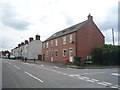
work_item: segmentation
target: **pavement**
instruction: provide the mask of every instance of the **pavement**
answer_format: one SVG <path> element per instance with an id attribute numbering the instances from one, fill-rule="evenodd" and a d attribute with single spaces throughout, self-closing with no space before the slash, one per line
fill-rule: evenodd
<path id="1" fill-rule="evenodd" d="M 39 66 L 39 64 L 52 65 L 57 66 L 63 68 L 68 68 L 81 69 L 100 69 L 113 68 L 120 68 L 119 66 L 95 66 L 89 65 L 82 67 L 84 66 L 76 66 L 66 65 L 66 63 L 64 62 L 53 62 L 49 61 L 51 62 L 47 61 L 42 61 L 36 60 L 34 63 L 34 60 L 28 60 L 24 63 L 31 63 L 38 64 Z M 22 61 L 21 59 L 20 61 Z"/>
<path id="2" fill-rule="evenodd" d="M 67 67 L 65 68 L 57 66 L 56 67 L 56 62 L 55 64 L 51 63 L 41 62 L 38 63 L 38 62 L 33 63 L 32 61 L 30 62 L 23 62 L 16 60 L 2 60 L 2 88 L 110 88 L 119 88 L 120 90 L 120 84 L 118 81 L 118 77 L 119 79 L 120 75 L 118 72 L 118 68 L 97 69 L 76 69 Z"/>

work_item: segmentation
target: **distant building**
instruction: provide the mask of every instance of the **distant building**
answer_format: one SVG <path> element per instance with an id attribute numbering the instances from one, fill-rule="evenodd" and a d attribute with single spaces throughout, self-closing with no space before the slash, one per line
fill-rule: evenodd
<path id="1" fill-rule="evenodd" d="M 19 46 L 11 50 L 13 56 L 14 55 L 16 58 L 21 59 L 26 59 L 24 58 L 29 59 L 37 59 L 42 60 L 42 41 L 40 40 L 40 36 L 38 35 L 37 34 L 34 41 L 32 37 L 29 38 L 29 43 L 28 40 L 25 40 L 25 42 L 20 42 L 22 43 L 17 45 Z"/>
<path id="2" fill-rule="evenodd" d="M 12 54 L 8 51 L 0 51 L 0 58 L 9 58 L 9 55 Z"/>
<path id="3" fill-rule="evenodd" d="M 61 61 L 68 60 L 72 62 L 75 56 L 76 57 L 81 57 L 82 59 L 85 58 L 89 58 L 91 55 L 91 53 L 96 46 L 99 45 L 103 45 L 104 43 L 104 38 L 105 38 L 103 34 L 101 32 L 97 26 L 93 21 L 93 17 L 90 15 L 88 15 L 88 20 L 82 22 L 65 29 L 54 34 L 46 40 L 44 41 L 42 46 L 43 56 L 43 61 Z"/>

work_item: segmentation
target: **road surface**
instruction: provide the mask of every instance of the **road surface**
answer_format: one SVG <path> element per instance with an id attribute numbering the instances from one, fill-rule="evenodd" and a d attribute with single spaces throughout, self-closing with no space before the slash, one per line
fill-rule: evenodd
<path id="1" fill-rule="evenodd" d="M 37 65 L 32 63 L 28 63 L 22 62 L 15 60 L 2 60 L 2 88 L 120 88 L 120 84 L 118 81 L 118 77 L 120 77 L 120 74 L 118 74 L 118 68 L 102 69 L 81 69 L 63 68 L 52 65 L 41 64 Z"/>

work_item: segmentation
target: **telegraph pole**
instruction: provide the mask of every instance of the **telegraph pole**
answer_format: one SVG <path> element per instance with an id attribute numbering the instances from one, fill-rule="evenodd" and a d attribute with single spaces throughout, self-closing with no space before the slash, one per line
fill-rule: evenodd
<path id="1" fill-rule="evenodd" d="M 114 46 L 114 29 L 112 27 L 112 34 L 113 44 Z"/>

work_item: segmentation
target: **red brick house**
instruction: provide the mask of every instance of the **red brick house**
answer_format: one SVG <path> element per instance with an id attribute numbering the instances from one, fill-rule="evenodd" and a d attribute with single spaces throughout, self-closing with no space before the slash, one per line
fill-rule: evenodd
<path id="1" fill-rule="evenodd" d="M 96 25 L 93 21 L 93 18 L 89 13 L 88 18 L 88 19 L 82 22 L 65 29 L 54 34 L 46 40 L 44 41 L 42 46 L 43 56 L 43 61 L 61 61 L 68 60 L 72 61 L 74 57 L 78 57 L 85 58 L 92 55 L 91 54 L 91 53 L 93 50 L 97 45 L 101 45 L 104 44 L 104 38 L 105 38 L 104 36 Z"/>

